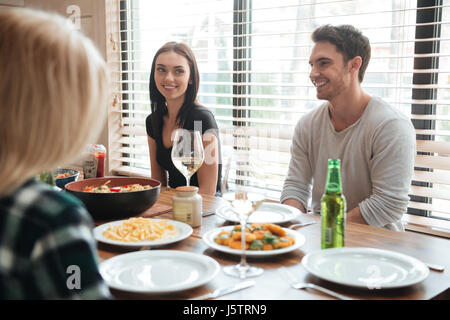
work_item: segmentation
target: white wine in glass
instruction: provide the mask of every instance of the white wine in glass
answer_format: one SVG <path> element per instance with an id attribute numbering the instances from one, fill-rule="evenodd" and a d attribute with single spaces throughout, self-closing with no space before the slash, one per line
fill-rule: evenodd
<path id="1" fill-rule="evenodd" d="M 232 276 L 242 279 L 261 275 L 264 270 L 259 267 L 249 265 L 246 260 L 246 249 L 247 245 L 246 240 L 246 227 L 249 216 L 257 210 L 260 205 L 265 201 L 265 186 L 261 187 L 264 183 L 263 176 L 259 175 L 260 170 L 256 169 L 254 165 L 247 165 L 248 179 L 242 180 L 236 180 L 234 185 L 228 185 L 227 188 L 222 188 L 223 193 L 223 197 L 229 204 L 232 210 L 240 220 L 241 238 L 241 259 L 239 264 L 225 267 L 223 269 L 226 274 Z M 228 184 L 225 181 L 223 185 Z M 228 174 L 226 174 L 226 178 L 228 178 Z"/>
<path id="2" fill-rule="evenodd" d="M 195 158 L 196 157 L 173 157 L 173 162 L 176 168 L 186 177 L 186 176 L 191 177 L 201 166 L 203 162 L 203 159 L 199 157 Z"/>
<path id="3" fill-rule="evenodd" d="M 237 191 L 235 192 L 229 192 L 224 194 L 223 198 L 228 201 L 234 213 L 238 216 L 239 220 L 243 219 L 248 220 L 249 216 L 261 205 L 264 200 L 264 196 L 256 193 L 250 193 L 243 191 Z"/>
<path id="4" fill-rule="evenodd" d="M 204 150 L 201 136 L 199 131 L 194 131 L 183 129 L 177 129 L 174 134 L 171 156 L 173 162 L 175 166 L 186 178 L 186 185 L 190 186 L 190 179 L 195 172 L 200 168 L 204 160 Z"/>

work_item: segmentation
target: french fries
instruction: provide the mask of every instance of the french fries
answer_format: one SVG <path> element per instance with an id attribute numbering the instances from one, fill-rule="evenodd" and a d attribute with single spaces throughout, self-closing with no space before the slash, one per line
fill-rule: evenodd
<path id="1" fill-rule="evenodd" d="M 149 241 L 159 240 L 176 237 L 177 232 L 173 224 L 170 224 L 168 220 L 155 220 L 147 218 L 137 217 L 139 218 L 131 218 L 123 222 L 119 225 L 112 226 L 103 232 L 103 237 L 113 240 L 129 242 Z"/>

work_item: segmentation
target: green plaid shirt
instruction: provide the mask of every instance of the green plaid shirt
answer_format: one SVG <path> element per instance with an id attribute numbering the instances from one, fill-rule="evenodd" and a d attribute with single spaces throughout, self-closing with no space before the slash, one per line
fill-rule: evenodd
<path id="1" fill-rule="evenodd" d="M 0 299 L 110 299 L 111 295 L 98 270 L 98 258 L 95 241 L 92 232 L 93 222 L 81 201 L 66 193 L 54 191 L 48 186 L 33 180 L 27 182 L 12 194 L 0 199 Z"/>

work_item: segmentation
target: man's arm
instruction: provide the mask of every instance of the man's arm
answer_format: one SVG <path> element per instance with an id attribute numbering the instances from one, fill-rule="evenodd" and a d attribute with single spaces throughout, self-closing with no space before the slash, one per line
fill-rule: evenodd
<path id="1" fill-rule="evenodd" d="M 305 208 L 301 202 L 295 199 L 291 198 L 288 198 L 290 199 L 286 199 L 283 203 L 282 201 L 283 204 L 291 206 L 296 208 L 300 210 L 301 212 L 306 213 L 306 209 Z"/>
<path id="2" fill-rule="evenodd" d="M 295 207 L 306 213 L 307 209 L 308 200 L 311 194 L 312 171 L 309 158 L 309 151 L 307 145 L 308 135 L 308 129 L 301 119 L 297 124 L 294 133 L 291 148 L 291 157 L 288 172 L 283 187 L 280 199 L 281 203 Z"/>
<path id="3" fill-rule="evenodd" d="M 401 120 L 397 119 L 383 125 L 374 136 L 373 152 L 373 156 L 371 160 L 371 170 L 370 174 L 372 183 L 372 193 L 369 198 L 364 200 L 359 203 L 359 208 L 361 215 L 366 222 L 371 225 L 382 227 L 398 222 L 406 211 L 409 199 L 408 193 L 410 187 L 414 164 L 415 154 L 415 133 L 411 123 L 405 120 Z"/>
<path id="4" fill-rule="evenodd" d="M 346 217 L 347 221 L 362 224 L 368 224 L 363 217 L 360 210 L 359 206 L 358 206 L 353 209 L 347 212 Z"/>

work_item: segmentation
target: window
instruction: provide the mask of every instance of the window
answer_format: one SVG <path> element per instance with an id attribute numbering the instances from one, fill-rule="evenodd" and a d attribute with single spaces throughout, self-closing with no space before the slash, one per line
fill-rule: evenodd
<path id="1" fill-rule="evenodd" d="M 166 42 L 172 40 L 185 42 L 194 50 L 200 71 L 199 102 L 213 110 L 219 125 L 224 153 L 231 152 L 235 146 L 236 131 L 246 137 L 245 142 L 250 151 L 261 156 L 260 166 L 264 170 L 271 197 L 278 200 L 288 167 L 292 134 L 296 123 L 302 115 L 319 105 L 308 76 L 310 71 L 308 60 L 313 45 L 310 36 L 315 27 L 324 24 L 353 24 L 367 35 L 372 45 L 372 57 L 362 86 L 369 94 L 380 96 L 411 118 L 416 129 L 418 152 L 409 213 L 450 220 L 450 85 L 450 0 L 382 0 L 376 1 L 354 0 L 189 0 L 177 0 L 161 2 L 138 0 L 117 0 L 111 2 L 110 30 L 111 36 L 110 63 L 115 70 L 115 107 L 111 108 L 109 123 L 112 140 L 110 165 L 117 173 L 150 175 L 144 119 L 150 112 L 148 85 L 151 64 L 155 51 Z M 237 177 L 231 174 L 230 180 Z"/>

